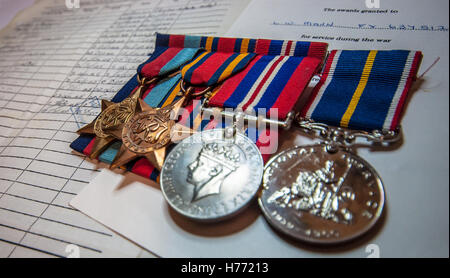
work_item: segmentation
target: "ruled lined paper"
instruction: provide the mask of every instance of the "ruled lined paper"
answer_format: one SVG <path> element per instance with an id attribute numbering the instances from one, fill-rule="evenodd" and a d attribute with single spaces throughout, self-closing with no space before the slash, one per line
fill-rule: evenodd
<path id="1" fill-rule="evenodd" d="M 178 0 L 156 1 L 114 1 L 80 0 L 80 8 L 68 9 L 63 1 L 46 0 L 41 1 L 17 18 L 14 23 L 1 32 L 0 43 L 0 257 L 63 257 L 80 255 L 81 257 L 144 256 L 140 248 L 69 206 L 68 202 L 97 174 L 96 164 L 82 156 L 71 151 L 69 144 L 78 136 L 75 132 L 80 126 L 90 122 L 99 112 L 100 99 L 110 99 L 135 72 L 136 68 L 152 50 L 154 42 L 154 32 L 198 34 L 206 35 L 219 33 L 226 29 L 242 8 L 245 1 Z M 73 249 L 75 244 L 78 251 Z"/>

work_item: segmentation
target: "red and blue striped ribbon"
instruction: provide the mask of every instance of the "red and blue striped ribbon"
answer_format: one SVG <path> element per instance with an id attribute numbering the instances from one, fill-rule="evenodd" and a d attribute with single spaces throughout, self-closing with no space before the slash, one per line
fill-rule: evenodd
<path id="1" fill-rule="evenodd" d="M 280 56 L 260 55 L 253 59 L 247 68 L 224 82 L 218 91 L 211 98 L 209 102 L 211 106 L 238 108 L 250 113 L 263 109 L 269 117 L 274 112 L 279 119 L 285 119 L 287 114 L 291 111 L 302 93 L 312 77 L 319 69 L 322 60 L 314 57 Z"/>
<path id="2" fill-rule="evenodd" d="M 217 52 L 253 53 L 263 55 L 283 56 L 312 57 L 316 57 L 322 59 L 325 57 L 327 49 L 327 44 L 319 42 L 312 42 L 285 40 L 254 39 L 242 38 L 233 38 L 215 37 L 201 36 L 183 35 L 163 34 L 157 33 L 157 46 L 186 48 L 204 48 L 206 51 Z"/>
<path id="3" fill-rule="evenodd" d="M 407 94 L 417 73 L 422 56 L 421 51 L 393 50 L 370 50 L 333 50 L 330 54 L 325 66 L 321 80 L 314 89 L 309 101 L 302 111 L 302 116 L 315 121 L 337 126 L 361 130 L 393 130 L 397 128 Z"/>
<path id="4" fill-rule="evenodd" d="M 149 58 L 148 60 L 143 63 L 138 67 L 137 71 L 142 77 L 146 77 L 150 79 L 154 77 L 163 76 L 172 72 L 179 69 L 183 65 L 192 60 L 199 50 L 199 48 L 188 48 L 166 47 L 156 47 L 155 50 Z"/>
<path id="5" fill-rule="evenodd" d="M 194 86 L 213 86 L 219 83 L 245 68 L 255 55 L 254 53 L 215 52 L 205 51 L 199 55 L 196 59 L 186 65 L 181 70 L 182 80 Z"/>

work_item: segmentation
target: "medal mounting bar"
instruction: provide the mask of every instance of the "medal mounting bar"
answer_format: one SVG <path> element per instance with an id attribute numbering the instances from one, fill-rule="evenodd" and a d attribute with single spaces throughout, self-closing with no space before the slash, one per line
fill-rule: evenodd
<path id="1" fill-rule="evenodd" d="M 384 143 L 391 144 L 400 140 L 402 136 L 401 125 L 394 130 L 374 130 L 370 131 L 358 130 L 354 130 L 346 128 L 333 126 L 322 123 L 316 122 L 310 119 L 302 117 L 298 114 L 296 115 L 295 121 L 300 129 L 304 130 L 307 133 L 315 133 L 330 143 L 337 144 L 341 146 L 349 146 L 354 144 L 358 138 L 362 138 L 371 143 L 382 144 Z"/>
<path id="2" fill-rule="evenodd" d="M 205 115 L 212 115 L 217 116 L 220 114 L 221 117 L 234 119 L 237 117 L 241 117 L 247 122 L 253 122 L 257 125 L 261 124 L 272 125 L 277 125 L 287 130 L 290 128 L 294 119 L 295 115 L 292 111 L 288 113 L 286 119 L 283 121 L 275 119 L 268 118 L 264 116 L 258 116 L 246 113 L 242 111 L 232 111 L 225 109 L 214 107 L 203 107 L 201 112 Z"/>

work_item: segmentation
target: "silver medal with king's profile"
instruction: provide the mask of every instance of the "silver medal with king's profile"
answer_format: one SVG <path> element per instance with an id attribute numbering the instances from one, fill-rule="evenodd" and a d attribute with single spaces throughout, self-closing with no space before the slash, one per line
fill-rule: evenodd
<path id="1" fill-rule="evenodd" d="M 353 239 L 368 231 L 377 221 L 382 213 L 384 202 L 384 190 L 381 180 L 376 172 L 368 163 L 358 156 L 342 148 L 330 152 L 326 143 L 308 146 L 301 146 L 286 150 L 271 159 L 266 165 L 263 180 L 263 188 L 258 201 L 265 217 L 274 228 L 294 238 L 314 243 L 337 243 Z"/>
<path id="2" fill-rule="evenodd" d="M 161 189 L 165 198 L 171 207 L 179 213 L 189 218 L 201 221 L 216 221 L 225 219 L 238 213 L 247 207 L 256 194 L 260 186 L 263 173 L 263 162 L 262 157 L 256 145 L 244 135 L 238 132 L 229 136 L 225 129 L 214 129 L 197 133 L 183 140 L 173 148 L 166 158 L 161 173 L 160 179 Z"/>

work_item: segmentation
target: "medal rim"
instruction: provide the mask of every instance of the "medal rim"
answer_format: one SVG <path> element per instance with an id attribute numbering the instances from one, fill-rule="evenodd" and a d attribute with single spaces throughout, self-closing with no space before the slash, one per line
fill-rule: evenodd
<path id="1" fill-rule="evenodd" d="M 353 152 L 340 148 L 339 151 L 342 151 L 363 162 L 365 166 L 371 171 L 374 176 L 380 191 L 380 201 L 377 210 L 377 212 L 364 228 L 349 236 L 337 239 L 333 238 L 327 238 L 321 239 L 290 233 L 275 223 L 264 205 L 262 198 L 263 193 L 267 185 L 267 183 L 264 178 L 266 171 L 268 171 L 269 165 L 273 163 L 277 158 L 289 151 L 301 148 L 316 147 L 327 147 L 326 143 L 321 142 L 321 143 L 296 146 L 286 149 L 269 159 L 269 160 L 265 165 L 261 188 L 258 195 L 258 205 L 267 222 L 276 230 L 292 239 L 318 245 L 329 245 L 338 244 L 351 241 L 362 236 L 372 229 L 377 224 L 384 212 L 384 208 L 386 200 L 384 185 L 380 176 L 373 166 L 361 157 Z"/>
<path id="2" fill-rule="evenodd" d="M 245 204 L 235 209 L 231 212 L 217 217 L 200 217 L 189 214 L 172 204 L 166 193 L 164 189 L 164 179 L 165 167 L 167 159 L 173 152 L 183 144 L 183 141 L 192 140 L 191 137 L 201 133 L 224 132 L 226 128 L 218 128 L 202 131 L 184 139 L 178 143 L 171 151 L 167 156 L 161 169 L 160 176 L 160 187 L 164 198 L 171 208 L 181 215 L 189 219 L 199 222 L 210 223 L 214 223 L 226 220 L 231 218 L 239 214 L 249 207 L 252 202 L 258 197 L 258 193 L 261 191 L 262 181 L 264 174 L 264 161 L 260 152 L 258 148 L 254 142 L 244 134 L 237 132 L 235 136 L 239 136 L 238 134 L 243 137 L 257 150 L 257 158 L 261 163 L 260 164 L 261 173 L 258 175 L 260 180 L 259 185 L 255 191 L 252 195 L 252 197 L 247 200 Z"/>

